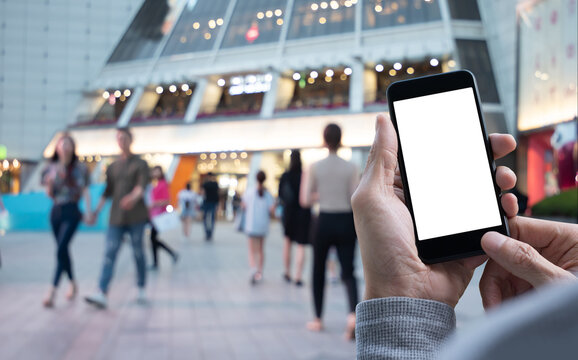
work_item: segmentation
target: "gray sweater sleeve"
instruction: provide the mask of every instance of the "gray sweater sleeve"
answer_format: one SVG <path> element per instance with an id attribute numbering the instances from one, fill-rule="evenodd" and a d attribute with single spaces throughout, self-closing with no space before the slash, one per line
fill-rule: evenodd
<path id="1" fill-rule="evenodd" d="M 391 359 L 430 359 L 434 358 L 447 337 L 453 332 L 456 322 L 454 310 L 448 305 L 435 301 L 401 297 L 392 297 L 365 301 L 357 305 L 356 313 L 357 317 L 356 336 L 357 360 Z"/>

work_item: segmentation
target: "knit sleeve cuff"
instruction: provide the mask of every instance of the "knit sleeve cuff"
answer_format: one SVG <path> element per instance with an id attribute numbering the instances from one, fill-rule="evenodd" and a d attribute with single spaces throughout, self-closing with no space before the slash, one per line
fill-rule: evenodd
<path id="1" fill-rule="evenodd" d="M 356 329 L 357 349 L 357 360 L 392 359 L 431 359 L 454 329 L 456 322 L 454 309 L 446 304 L 435 301 L 402 297 L 392 297 L 365 301 L 358 305 L 356 311 L 357 322 Z"/>

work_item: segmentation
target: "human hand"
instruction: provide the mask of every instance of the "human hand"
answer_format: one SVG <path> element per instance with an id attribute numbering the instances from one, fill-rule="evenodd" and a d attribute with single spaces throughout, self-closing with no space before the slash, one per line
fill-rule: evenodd
<path id="1" fill-rule="evenodd" d="M 136 203 L 136 199 L 131 195 L 133 194 L 126 194 L 120 201 L 120 205 L 121 209 L 126 210 L 128 210 L 127 211 L 132 209 Z"/>
<path id="2" fill-rule="evenodd" d="M 436 300 L 454 307 L 463 293 L 473 274 L 474 269 L 485 261 L 488 257 L 480 256 L 432 265 L 426 265 L 420 260 L 415 243 L 413 223 L 408 209 L 404 201 L 403 186 L 397 163 L 397 139 L 395 130 L 389 118 L 379 114 L 377 118 L 375 140 L 370 152 L 367 164 L 360 183 L 352 198 L 352 205 L 363 263 L 366 286 L 365 299 L 400 296 Z M 495 158 L 501 158 L 514 150 L 516 145 L 513 137 L 509 135 L 493 134 L 490 139 Z M 515 174 L 506 167 L 498 167 L 496 174 L 497 184 L 504 190 L 513 188 L 516 180 Z M 513 217 L 517 211 L 516 197 L 511 194 L 503 194 L 501 202 L 505 212 Z"/>
<path id="3" fill-rule="evenodd" d="M 92 212 L 87 212 L 84 214 L 84 218 L 83 220 L 85 223 L 86 224 L 90 226 L 94 225 L 96 223 L 97 215 L 96 213 Z"/>
<path id="4" fill-rule="evenodd" d="M 578 272 L 578 225 L 520 217 L 514 217 L 509 220 L 511 238 L 491 231 L 482 237 L 482 247 L 490 258 L 485 268 L 479 285 L 484 307 L 489 308 L 496 306 L 505 300 L 516 296 L 541 285 L 556 281 L 575 280 Z"/>

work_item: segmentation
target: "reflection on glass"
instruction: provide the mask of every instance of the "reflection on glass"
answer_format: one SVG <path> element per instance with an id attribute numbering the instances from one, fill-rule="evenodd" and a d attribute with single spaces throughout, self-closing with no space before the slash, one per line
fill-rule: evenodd
<path id="1" fill-rule="evenodd" d="M 499 103 L 499 99 L 495 83 L 492 67 L 486 42 L 482 40 L 458 40 L 456 42 L 462 68 L 469 70 L 475 75 L 482 102 Z"/>
<path id="2" fill-rule="evenodd" d="M 195 86 L 187 83 L 181 84 L 168 84 L 148 87 L 143 94 L 130 122 L 132 123 L 164 120 L 178 120 L 183 119 L 194 92 Z"/>
<path id="3" fill-rule="evenodd" d="M 224 17 L 230 0 L 200 0 L 198 1 L 192 1 L 185 7 L 163 52 L 163 56 L 211 50 L 219 33 L 224 25 Z"/>
<path id="4" fill-rule="evenodd" d="M 87 112 L 78 116 L 76 126 L 98 125 L 113 124 L 117 122 L 132 94 L 132 89 L 107 89 L 101 93 L 87 97 L 83 101 L 86 105 L 84 108 Z"/>
<path id="5" fill-rule="evenodd" d="M 294 72 L 291 77 L 293 80 L 293 95 L 287 108 L 288 110 L 315 109 L 319 108 L 330 109 L 347 107 L 349 103 L 349 92 L 351 69 L 340 67 L 338 68 L 328 68 L 309 71 Z"/>
<path id="6" fill-rule="evenodd" d="M 207 101 L 216 103 L 216 107 L 206 108 L 197 116 L 201 118 L 220 116 L 230 116 L 256 114 L 260 112 L 265 93 L 271 89 L 272 74 L 245 74 L 221 78 L 216 81 L 219 91 L 216 93 L 212 93 L 213 99 Z"/>
<path id="7" fill-rule="evenodd" d="M 238 2 L 228 27 L 223 44 L 224 48 L 248 45 L 275 42 L 279 40 L 280 33 L 285 20 L 285 12 L 286 0 L 244 0 Z"/>
<path id="8" fill-rule="evenodd" d="M 123 37 L 114 50 L 108 61 L 110 63 L 151 58 L 158 47 L 162 39 L 170 30 L 172 26 L 176 0 L 145 0 L 143 4 Z"/>
<path id="9" fill-rule="evenodd" d="M 380 63 L 373 67 L 366 67 L 367 71 L 374 71 L 376 76 L 377 85 L 375 94 L 369 94 L 364 97 L 366 98 L 375 99 L 375 103 L 387 103 L 386 92 L 389 85 L 394 82 L 407 79 L 424 76 L 438 74 L 443 72 L 442 67 L 437 58 L 432 58 L 419 61 L 407 61 L 392 63 L 384 62 Z"/>
<path id="10" fill-rule="evenodd" d="M 477 2 L 476 0 L 448 0 L 449 7 L 451 16 L 452 19 L 475 20 L 481 20 Z"/>
<path id="11" fill-rule="evenodd" d="M 438 1 L 434 0 L 429 1 L 419 0 L 396 0 L 392 1 L 386 0 L 364 0 L 363 28 L 368 29 L 399 26 L 402 25 L 428 22 L 441 20 L 441 16 Z"/>
<path id="12" fill-rule="evenodd" d="M 327 1 L 295 0 L 292 19 L 288 35 L 288 39 L 297 39 L 350 32 L 354 32 L 355 12 L 355 8 L 358 1 L 354 0 Z"/>

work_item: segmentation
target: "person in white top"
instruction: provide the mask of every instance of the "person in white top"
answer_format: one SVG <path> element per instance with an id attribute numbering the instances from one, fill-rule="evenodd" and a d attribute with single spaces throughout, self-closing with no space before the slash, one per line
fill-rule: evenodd
<path id="1" fill-rule="evenodd" d="M 355 310 L 358 300 L 357 280 L 354 275 L 354 256 L 356 245 L 356 235 L 351 204 L 351 197 L 357 187 L 359 180 L 357 166 L 337 156 L 337 151 L 341 144 L 341 128 L 335 124 L 328 124 L 324 131 L 325 146 L 330 150 L 328 157 L 312 165 L 308 175 L 306 174 L 307 181 L 302 182 L 307 187 L 301 191 L 301 202 L 303 207 L 309 207 L 314 202 L 318 202 L 320 210 L 316 232 L 313 244 L 314 255 L 313 262 L 313 293 L 315 312 L 315 319 L 307 324 L 307 328 L 312 331 L 319 331 L 323 329 L 322 318 L 323 302 L 327 256 L 331 247 L 335 247 L 341 267 L 341 279 L 346 287 L 349 308 L 345 337 L 349 340 L 354 339 L 355 325 Z"/>
<path id="2" fill-rule="evenodd" d="M 191 186 L 190 183 L 187 183 L 184 189 L 180 190 L 177 196 L 178 198 L 179 207 L 181 211 L 181 215 L 180 215 L 183 226 L 183 233 L 185 237 L 189 238 L 192 222 L 192 221 L 196 216 L 199 196 L 195 192 L 191 190 Z"/>
<path id="3" fill-rule="evenodd" d="M 262 279 L 264 262 L 264 241 L 269 229 L 270 219 L 274 212 L 275 206 L 275 200 L 269 191 L 264 187 L 264 183 L 266 176 L 263 171 L 259 171 L 257 175 L 257 187 L 247 191 L 243 197 L 242 206 L 245 212 L 244 232 L 249 236 L 249 263 L 252 272 L 251 277 L 251 284 L 254 285 Z"/>

